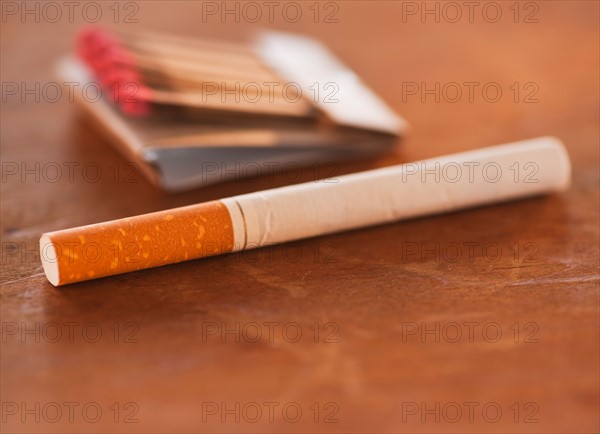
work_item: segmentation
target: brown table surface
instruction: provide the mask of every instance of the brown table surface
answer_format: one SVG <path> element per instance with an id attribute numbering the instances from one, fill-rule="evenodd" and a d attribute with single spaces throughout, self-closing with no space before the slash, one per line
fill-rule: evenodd
<path id="1" fill-rule="evenodd" d="M 73 24 L 66 14 L 54 24 L 34 16 L 3 15 L 2 32 L 2 303 L 2 427 L 4 432 L 528 432 L 599 432 L 599 236 L 599 2 L 546 1 L 517 4 L 520 15 L 514 23 L 514 2 L 496 2 L 504 15 L 493 24 L 494 10 L 476 9 L 470 24 L 467 6 L 458 1 L 464 15 L 458 23 L 449 23 L 455 12 L 445 8 L 439 24 L 433 16 L 401 15 L 419 2 L 346 2 L 319 4 L 321 15 L 315 24 L 313 2 L 300 4 L 304 16 L 296 23 L 284 22 L 279 4 L 273 25 L 264 16 L 261 25 L 320 37 L 411 124 L 412 130 L 395 153 L 375 160 L 338 165 L 334 175 L 543 135 L 555 135 L 565 142 L 573 164 L 573 186 L 566 193 L 381 226 L 264 249 L 250 254 L 232 254 L 58 288 L 51 287 L 43 275 L 36 246 L 41 233 L 284 185 L 289 177 L 230 182 L 181 194 L 159 192 L 136 173 L 126 183 L 127 162 L 79 118 L 77 108 L 64 97 L 55 103 L 23 93 L 7 95 L 3 88 L 9 81 L 31 87 L 57 81 L 52 70 L 56 57 L 69 50 L 73 34 L 82 22 L 80 9 L 75 9 Z M 238 40 L 258 26 L 243 19 L 202 17 L 202 2 L 152 2 L 120 4 L 121 14 L 133 12 L 138 24 L 120 23 L 130 29 L 155 29 Z M 499 103 L 487 102 L 477 90 L 471 103 L 465 95 L 457 103 L 403 94 L 403 83 L 423 83 L 430 88 L 452 82 L 496 83 L 504 93 Z M 87 164 L 99 165 L 103 171 L 98 182 L 86 182 L 80 169 Z M 64 171 L 56 183 L 49 171 L 56 165 L 76 164 L 73 179 Z M 100 2 L 103 23 L 114 26 L 112 2 Z M 324 22 L 324 14 L 334 12 L 337 23 Z M 314 179 L 316 171 L 302 172 L 302 180 Z M 523 102 L 535 88 L 537 102 Z M 20 170 L 16 176 L 8 172 L 15 162 Z M 521 89 L 516 103 L 513 82 Z"/>

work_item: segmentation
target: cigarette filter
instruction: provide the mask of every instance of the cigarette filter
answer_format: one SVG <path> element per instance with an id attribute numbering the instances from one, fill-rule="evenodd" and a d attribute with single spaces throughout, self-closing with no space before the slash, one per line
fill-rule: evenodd
<path id="1" fill-rule="evenodd" d="M 49 281 L 56 286 L 210 256 L 405 219 L 564 190 L 570 183 L 570 161 L 561 141 L 550 136 L 363 172 L 315 182 L 311 182 L 237 196 L 221 200 L 44 234 L 39 241 L 43 268 Z"/>

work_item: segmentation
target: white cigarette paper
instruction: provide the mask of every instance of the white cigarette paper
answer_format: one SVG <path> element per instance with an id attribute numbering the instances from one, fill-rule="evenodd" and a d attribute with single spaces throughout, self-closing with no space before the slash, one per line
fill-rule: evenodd
<path id="1" fill-rule="evenodd" d="M 232 215 L 236 250 L 262 246 L 395 221 L 557 191 L 565 190 L 570 184 L 570 161 L 562 143 L 552 136 L 470 151 L 396 166 L 348 175 L 333 179 L 296 185 L 237 196 L 223 200 Z"/>

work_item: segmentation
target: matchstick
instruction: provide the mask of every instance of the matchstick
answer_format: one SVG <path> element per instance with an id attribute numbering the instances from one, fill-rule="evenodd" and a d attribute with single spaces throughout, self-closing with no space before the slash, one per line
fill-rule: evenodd
<path id="1" fill-rule="evenodd" d="M 311 182 L 237 196 L 221 200 L 45 234 L 39 239 L 43 269 L 50 283 L 57 286 L 225 253 L 238 251 L 390 222 L 564 190 L 570 185 L 570 161 L 560 140 L 550 137 L 535 139 L 348 175 L 324 182 Z"/>
<path id="2" fill-rule="evenodd" d="M 246 57 L 237 54 L 227 55 L 221 52 L 196 49 L 185 49 L 180 46 L 174 46 L 155 43 L 143 43 L 138 40 L 122 39 L 121 43 L 124 49 L 143 58 L 151 57 L 162 63 L 166 67 L 188 70 L 200 74 L 211 74 L 238 79 L 239 80 L 272 82 L 280 79 L 257 59 L 249 62 Z"/>

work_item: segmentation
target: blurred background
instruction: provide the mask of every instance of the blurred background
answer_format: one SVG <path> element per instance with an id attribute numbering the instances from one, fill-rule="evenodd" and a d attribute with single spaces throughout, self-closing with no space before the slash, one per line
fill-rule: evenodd
<path id="1" fill-rule="evenodd" d="M 1 46 L 2 274 L 2 431 L 8 432 L 598 432 L 598 304 L 599 3 L 594 1 L 500 1 L 496 2 L 312 1 L 285 2 L 125 1 L 70 2 L 2 1 Z M 309 35 L 322 41 L 410 124 L 410 131 L 394 150 L 379 158 L 336 164 L 334 176 L 357 171 L 545 135 L 555 135 L 565 142 L 574 166 L 572 191 L 556 198 L 539 199 L 295 243 L 300 259 L 292 260 L 284 248 L 267 249 L 251 257 L 230 256 L 95 281 L 58 290 L 49 286 L 43 275 L 36 246 L 41 233 L 225 197 L 291 183 L 284 175 L 233 181 L 174 195 L 157 190 L 99 134 L 85 123 L 65 90 L 58 100 L 43 93 L 48 84 L 62 82 L 55 72 L 57 59 L 73 50 L 77 30 L 90 24 L 134 32 L 141 29 L 242 42 L 259 29 L 275 29 Z M 505 338 L 497 344 L 483 339 L 455 344 L 420 332 L 449 324 L 471 322 L 499 324 Z M 495 263 L 478 254 L 474 261 L 465 256 L 455 264 L 440 258 L 439 243 L 499 243 L 506 253 Z M 410 259 L 402 240 L 439 249 Z M 54 164 L 75 169 L 49 181 L 42 170 Z M 89 183 L 80 169 L 92 162 L 103 174 Z M 297 343 L 282 330 L 292 322 L 305 337 Z M 257 344 L 243 334 L 259 323 L 262 337 Z M 319 179 L 319 170 L 306 170 L 294 182 Z M 536 262 L 524 268 L 521 260 L 535 250 Z M 277 323 L 273 340 L 268 337 L 269 323 Z M 529 335 L 540 341 L 520 344 Z M 457 83 L 463 94 L 449 93 Z"/>

